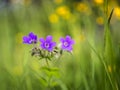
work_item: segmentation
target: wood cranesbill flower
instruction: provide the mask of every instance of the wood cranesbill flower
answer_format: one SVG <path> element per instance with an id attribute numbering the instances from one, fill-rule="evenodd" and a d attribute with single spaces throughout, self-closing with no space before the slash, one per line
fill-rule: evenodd
<path id="1" fill-rule="evenodd" d="M 45 38 L 47 39 L 41 38 L 40 39 L 41 45 L 40 43 L 41 48 L 47 50 L 51 52 L 51 50 L 52 52 L 55 46 L 56 46 L 56 42 L 53 42 L 52 40 L 52 36 L 49 35 Z"/>
<path id="2" fill-rule="evenodd" d="M 27 35 L 29 36 L 23 36 L 23 43 L 28 44 L 36 44 L 37 42 L 37 35 L 36 35 L 32 32 L 31 32 Z"/>
<path id="3" fill-rule="evenodd" d="M 71 52 L 73 48 L 72 47 L 75 42 L 74 43 L 74 39 L 73 41 L 69 35 L 67 35 L 66 38 L 62 38 L 64 37 L 60 38 L 61 45 L 61 49 L 64 50 L 66 50 L 70 52 L 70 50 Z"/>

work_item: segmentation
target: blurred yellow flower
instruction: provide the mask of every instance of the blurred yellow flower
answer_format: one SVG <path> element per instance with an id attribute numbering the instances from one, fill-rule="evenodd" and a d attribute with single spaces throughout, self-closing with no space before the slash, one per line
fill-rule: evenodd
<path id="1" fill-rule="evenodd" d="M 99 4 L 103 4 L 104 0 L 94 0 L 95 3 Z"/>
<path id="2" fill-rule="evenodd" d="M 70 19 L 71 15 L 69 8 L 66 6 L 61 6 L 56 9 L 56 13 L 65 19 Z"/>
<path id="3" fill-rule="evenodd" d="M 84 3 L 76 3 L 75 6 L 77 11 L 84 12 L 88 12 L 88 6 Z"/>
<path id="4" fill-rule="evenodd" d="M 108 66 L 108 70 L 111 74 L 112 70 L 112 68 L 109 64 Z"/>
<path id="5" fill-rule="evenodd" d="M 53 13 L 53 15 L 52 13 L 49 17 L 49 21 L 52 23 L 56 23 L 60 20 L 59 19 L 58 15 Z"/>
<path id="6" fill-rule="evenodd" d="M 22 67 L 20 66 L 15 66 L 14 68 L 13 66 L 12 73 L 17 76 L 18 76 L 22 75 L 23 71 Z"/>
<path id="7" fill-rule="evenodd" d="M 22 33 L 17 33 L 15 39 L 17 44 L 21 44 L 22 43 L 22 39 L 23 35 Z"/>
<path id="8" fill-rule="evenodd" d="M 71 14 L 69 13 L 64 16 L 62 17 L 67 20 L 71 19 Z"/>
<path id="9" fill-rule="evenodd" d="M 84 34 L 81 34 L 79 38 L 80 38 L 80 42 L 84 41 L 85 39 L 85 38 Z"/>
<path id="10" fill-rule="evenodd" d="M 114 12 L 117 18 L 120 19 L 120 7 L 116 7 L 114 10 Z"/>
<path id="11" fill-rule="evenodd" d="M 62 0 L 54 0 L 55 3 L 58 4 L 62 3 L 64 1 Z"/>
<path id="12" fill-rule="evenodd" d="M 103 25 L 104 21 L 103 17 L 98 17 L 97 16 L 96 21 L 99 25 Z"/>

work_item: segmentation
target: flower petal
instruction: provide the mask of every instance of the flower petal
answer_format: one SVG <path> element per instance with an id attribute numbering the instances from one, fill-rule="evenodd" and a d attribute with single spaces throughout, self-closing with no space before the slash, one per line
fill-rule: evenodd
<path id="1" fill-rule="evenodd" d="M 48 48 L 47 50 L 51 52 L 53 49 L 52 47 Z"/>
<path id="2" fill-rule="evenodd" d="M 29 43 L 29 38 L 26 36 L 24 36 L 23 39 L 23 43 Z"/>
<path id="3" fill-rule="evenodd" d="M 61 47 L 63 50 L 66 49 L 65 45 L 63 44 L 62 43 Z"/>
<path id="4" fill-rule="evenodd" d="M 44 38 L 41 38 L 38 40 L 42 43 L 44 43 L 45 42 Z"/>
<path id="5" fill-rule="evenodd" d="M 26 40 L 27 38 L 27 36 L 23 36 L 23 40 Z"/>
<path id="6" fill-rule="evenodd" d="M 68 51 L 72 51 L 73 47 L 72 49 L 72 46 L 68 47 L 65 49 Z"/>
<path id="7" fill-rule="evenodd" d="M 47 43 L 48 42 L 51 42 L 52 40 L 52 36 L 50 35 L 49 34 L 46 38 Z"/>
<path id="8" fill-rule="evenodd" d="M 45 49 L 45 48 L 44 44 L 40 44 L 41 48 L 44 49 Z"/>
<path id="9" fill-rule="evenodd" d="M 68 34 L 66 37 L 66 41 L 67 39 L 68 41 L 72 39 L 71 38 Z"/>
<path id="10" fill-rule="evenodd" d="M 75 44 L 75 41 L 73 40 L 71 40 L 71 44 Z"/>
<path id="11" fill-rule="evenodd" d="M 61 37 L 60 40 L 61 43 L 64 43 L 65 41 L 65 39 Z"/>
<path id="12" fill-rule="evenodd" d="M 34 38 L 34 40 L 38 41 L 37 40 L 37 35 L 35 35 Z"/>
<path id="13" fill-rule="evenodd" d="M 56 46 L 56 42 L 54 42 L 50 43 L 53 45 L 50 46 L 55 47 Z"/>
<path id="14" fill-rule="evenodd" d="M 30 32 L 28 36 L 33 39 L 34 37 L 35 36 L 33 32 Z"/>

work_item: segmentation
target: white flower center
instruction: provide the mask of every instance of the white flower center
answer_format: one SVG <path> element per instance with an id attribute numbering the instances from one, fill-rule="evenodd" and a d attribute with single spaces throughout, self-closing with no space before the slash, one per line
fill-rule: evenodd
<path id="1" fill-rule="evenodd" d="M 45 47 L 48 48 L 49 48 L 49 43 L 45 43 Z"/>
<path id="2" fill-rule="evenodd" d="M 68 46 L 68 42 L 64 42 L 64 46 L 68 47 L 66 46 Z"/>
<path id="3" fill-rule="evenodd" d="M 33 43 L 33 42 L 32 38 L 29 42 L 29 43 Z"/>

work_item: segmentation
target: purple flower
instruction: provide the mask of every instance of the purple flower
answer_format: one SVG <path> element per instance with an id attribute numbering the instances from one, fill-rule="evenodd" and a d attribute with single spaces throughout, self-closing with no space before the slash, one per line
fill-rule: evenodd
<path id="1" fill-rule="evenodd" d="M 52 36 L 49 35 L 45 38 L 47 39 L 41 38 L 40 39 L 41 45 L 40 43 L 41 48 L 47 50 L 51 52 L 54 48 L 56 46 L 56 42 L 53 42 L 52 40 Z"/>
<path id="2" fill-rule="evenodd" d="M 61 46 L 62 51 L 63 50 L 72 51 L 73 48 L 72 47 L 73 44 L 75 43 L 74 40 L 72 40 L 70 36 L 67 35 L 66 38 L 60 38 Z"/>
<path id="3" fill-rule="evenodd" d="M 28 44 L 36 44 L 37 42 L 37 35 L 36 35 L 32 32 L 30 32 L 28 36 L 23 36 L 23 43 Z"/>

